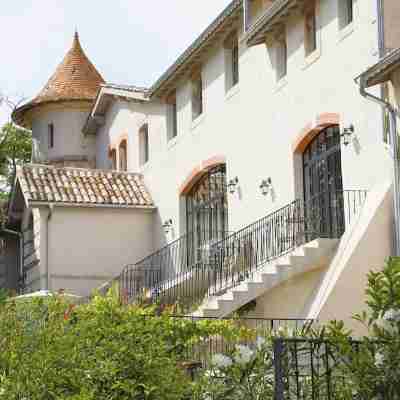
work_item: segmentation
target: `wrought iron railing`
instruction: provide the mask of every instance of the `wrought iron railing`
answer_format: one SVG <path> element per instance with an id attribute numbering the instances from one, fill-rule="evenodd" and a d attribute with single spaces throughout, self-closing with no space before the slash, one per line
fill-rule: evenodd
<path id="1" fill-rule="evenodd" d="M 212 268 L 214 281 L 209 287 L 208 295 L 216 295 L 228 288 L 233 287 L 241 283 L 244 279 L 248 278 L 262 266 L 291 252 L 298 247 L 317 238 L 340 238 L 348 225 L 352 222 L 359 213 L 366 199 L 367 192 L 363 190 L 347 190 L 321 193 L 306 201 L 297 200 L 222 240 L 213 247 L 212 262 L 210 266 Z"/>
<path id="2" fill-rule="evenodd" d="M 348 361 L 336 344 L 327 340 L 298 338 L 275 338 L 274 345 L 275 392 L 274 400 L 325 400 L 348 399 L 361 399 L 355 392 L 354 385 L 345 368 Z M 360 342 L 351 341 L 352 352 L 356 355 L 359 351 Z"/>
<path id="3" fill-rule="evenodd" d="M 318 238 L 340 238 L 349 224 L 357 217 L 365 201 L 367 192 L 363 190 L 347 190 L 322 193 L 306 201 L 297 200 L 233 234 L 221 233 L 221 241 L 202 241 L 194 234 L 186 235 L 136 264 L 127 266 L 116 280 L 122 297 L 129 301 L 138 301 L 165 304 L 179 304 L 182 310 L 193 311 L 208 296 L 219 295 L 228 289 L 238 285 L 264 265 L 292 251 L 299 246 Z M 111 281 L 100 290 L 104 292 L 111 286 Z M 202 249 L 196 248 L 196 243 L 203 243 Z"/>

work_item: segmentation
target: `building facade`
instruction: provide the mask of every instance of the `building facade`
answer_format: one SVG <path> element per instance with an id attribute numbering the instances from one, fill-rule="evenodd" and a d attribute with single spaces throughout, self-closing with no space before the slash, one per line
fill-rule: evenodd
<path id="1" fill-rule="evenodd" d="M 34 138 L 38 138 L 41 160 L 54 166 L 51 175 L 64 175 L 69 167 L 84 167 L 86 171 L 107 171 L 117 179 L 122 174 L 138 176 L 151 201 L 146 223 L 142 211 L 130 210 L 119 220 L 103 207 L 77 209 L 77 199 L 70 200 L 70 208 L 62 208 L 58 196 L 41 199 L 42 210 L 57 209 L 54 231 L 61 230 L 53 251 L 60 252 L 60 242 L 68 243 L 67 253 L 76 254 L 70 265 L 55 256 L 48 266 L 69 279 L 60 279 L 51 289 L 62 288 L 84 294 L 93 288 L 83 276 L 120 275 L 120 285 L 127 295 L 163 296 L 170 304 L 187 295 L 190 311 L 200 315 L 225 316 L 244 309 L 257 316 L 291 318 L 349 319 L 350 313 L 362 308 L 367 271 L 380 266 L 393 250 L 393 197 L 391 187 L 393 168 L 390 143 L 384 133 L 385 115 L 382 108 L 360 95 L 355 78 L 385 55 L 387 48 L 400 46 L 393 17 L 400 14 L 400 6 L 394 1 L 363 2 L 359 0 L 235 0 L 226 8 L 153 86 L 148 88 L 105 83 L 89 61 L 81 55 L 77 36 L 70 54 L 79 54 L 78 70 L 90 71 L 90 96 L 66 93 L 45 103 L 30 103 L 15 112 L 14 121 L 32 129 Z M 21 181 L 21 206 L 14 201 L 17 226 L 25 214 L 25 224 L 35 203 L 27 172 L 22 171 L 16 189 Z M 52 83 L 71 64 L 63 62 L 47 86 L 60 88 Z M 120 245 L 107 256 L 101 250 L 111 249 L 110 240 Z M 385 93 L 379 85 L 371 89 L 378 98 Z M 82 242 L 83 236 L 91 238 L 90 253 Z M 110 222 L 101 225 L 105 211 L 109 213 Z M 99 232 L 108 229 L 110 234 L 105 238 Z M 119 270 L 110 259 L 120 262 Z M 104 273 L 105 264 L 114 266 Z"/>

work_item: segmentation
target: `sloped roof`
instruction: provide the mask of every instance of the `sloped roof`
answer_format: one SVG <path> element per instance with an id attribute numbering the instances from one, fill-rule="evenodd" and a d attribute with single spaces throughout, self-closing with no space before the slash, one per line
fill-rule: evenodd
<path id="1" fill-rule="evenodd" d="M 105 81 L 86 55 L 83 50 L 80 43 L 78 33 L 75 33 L 72 45 L 62 61 L 57 68 L 55 72 L 44 87 L 36 97 L 28 103 L 16 110 L 13 115 L 13 120 L 24 126 L 24 114 L 29 110 L 41 104 L 53 102 L 76 100 L 86 100 L 91 101 L 95 99 L 99 88 Z"/>
<path id="2" fill-rule="evenodd" d="M 155 208 L 151 197 L 144 184 L 142 175 L 133 173 L 64 167 L 65 168 L 57 168 L 53 166 L 34 164 L 27 164 L 17 170 L 17 179 L 27 202 L 32 205 L 36 203 L 49 203 L 76 206 L 102 206 L 142 208 Z"/>

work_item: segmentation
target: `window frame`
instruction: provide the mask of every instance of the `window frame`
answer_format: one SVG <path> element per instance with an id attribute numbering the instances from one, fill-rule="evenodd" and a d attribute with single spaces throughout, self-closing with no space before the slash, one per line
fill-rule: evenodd
<path id="1" fill-rule="evenodd" d="M 194 121 L 204 114 L 204 99 L 203 90 L 204 90 L 203 81 L 201 71 L 192 77 L 191 84 L 191 99 L 192 117 L 192 121 Z M 196 103 L 198 106 L 198 110 L 195 110 Z"/>
<path id="2" fill-rule="evenodd" d="M 354 0 L 338 0 L 338 21 L 339 31 L 342 31 L 353 25 L 355 17 L 355 5 L 356 1 Z"/>
<path id="3" fill-rule="evenodd" d="M 128 158 L 127 143 L 128 145 L 127 139 L 122 139 L 118 147 L 119 157 L 119 171 L 123 171 L 126 172 L 128 169 Z M 122 154 L 124 154 L 124 157 L 122 157 Z"/>
<path id="4" fill-rule="evenodd" d="M 149 128 L 148 123 L 144 123 L 139 130 L 139 160 L 140 166 L 142 166 L 146 165 L 149 161 L 150 157 L 149 148 Z"/>
<path id="5" fill-rule="evenodd" d="M 276 82 L 280 82 L 286 78 L 288 74 L 288 52 L 287 37 L 286 28 L 285 26 L 280 34 L 276 39 L 275 54 L 275 60 Z"/>
<path id="6" fill-rule="evenodd" d="M 167 121 L 167 142 L 171 142 L 170 141 L 175 139 L 178 135 L 178 117 L 177 98 L 176 91 L 175 91 L 169 95 L 167 99 L 167 117 L 166 115 Z"/>
<path id="7" fill-rule="evenodd" d="M 319 46 L 318 41 L 318 9 L 317 0 L 313 0 L 309 3 L 308 3 L 304 10 L 304 47 L 305 57 L 308 57 L 318 50 Z M 311 19 L 312 32 L 310 34 L 308 23 Z"/>
<path id="8" fill-rule="evenodd" d="M 225 92 L 227 93 L 233 88 L 239 84 L 240 78 L 240 74 L 239 57 L 240 53 L 239 42 L 239 35 L 237 30 L 230 33 L 224 43 L 225 61 Z"/>

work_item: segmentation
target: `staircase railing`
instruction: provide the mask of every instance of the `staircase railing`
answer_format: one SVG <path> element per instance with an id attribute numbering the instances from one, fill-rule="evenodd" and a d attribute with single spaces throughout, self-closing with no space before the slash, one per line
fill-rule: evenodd
<path id="1" fill-rule="evenodd" d="M 347 227 L 359 213 L 366 199 L 367 191 L 363 190 L 346 190 L 344 191 L 332 191 L 319 194 L 306 201 L 302 200 L 297 200 L 235 233 L 215 245 L 212 250 L 212 268 L 214 272 L 214 281 L 208 291 L 208 295 L 216 295 L 232 287 L 239 285 L 243 280 L 248 278 L 262 266 L 293 251 L 300 246 L 318 238 L 340 238 Z"/>
<path id="2" fill-rule="evenodd" d="M 363 190 L 348 190 L 322 193 L 306 201 L 297 200 L 233 234 L 221 233 L 219 242 L 209 241 L 199 253 L 192 244 L 199 242 L 199 236 L 193 233 L 186 235 L 146 258 L 133 265 L 128 265 L 117 279 L 121 296 L 130 302 L 136 301 L 165 304 L 179 304 L 184 312 L 193 311 L 208 296 L 219 295 L 228 289 L 238 285 L 267 263 L 284 255 L 304 244 L 318 238 L 340 238 L 347 227 L 359 213 L 366 198 L 367 192 Z M 103 291 L 109 288 L 110 284 L 103 286 Z"/>

